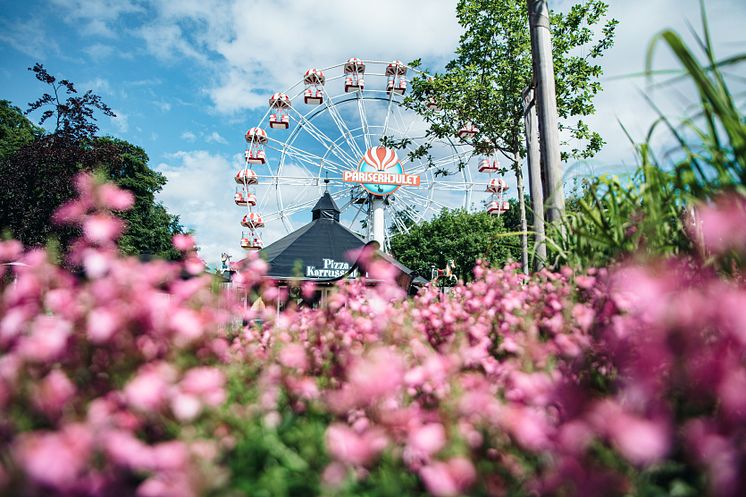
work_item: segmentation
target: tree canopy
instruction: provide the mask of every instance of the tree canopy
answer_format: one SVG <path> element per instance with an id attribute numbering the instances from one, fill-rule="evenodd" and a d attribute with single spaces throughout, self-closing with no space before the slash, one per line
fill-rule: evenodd
<path id="1" fill-rule="evenodd" d="M 501 151 L 511 160 L 517 155 L 524 156 L 523 101 L 522 92 L 532 85 L 531 45 L 526 4 L 525 0 L 460 0 L 457 7 L 458 21 L 464 29 L 454 60 L 448 63 L 445 72 L 432 77 L 415 79 L 408 104 L 422 114 L 431 125 L 431 132 L 438 136 L 453 136 L 464 123 L 471 122 L 479 129 L 475 142 L 480 152 Z M 603 71 L 598 59 L 613 45 L 617 20 L 605 20 L 609 6 L 601 0 L 584 0 L 572 6 L 567 13 L 551 12 L 558 110 L 565 133 L 572 140 L 564 142 L 563 157 L 592 157 L 603 145 L 603 139 L 579 118 L 594 113 L 593 97 L 602 90 L 599 79 Z M 439 108 L 429 110 L 427 103 L 431 97 Z"/>
<path id="2" fill-rule="evenodd" d="M 517 236 L 500 236 L 507 232 L 501 217 L 491 216 L 485 212 L 471 213 L 461 209 L 451 210 L 445 209 L 430 221 L 410 226 L 409 233 L 398 234 L 391 237 L 391 254 L 404 264 L 425 277 L 429 278 L 433 264 L 437 268 L 444 268 L 449 260 L 453 260 L 456 268 L 455 272 L 458 277 L 467 281 L 472 279 L 472 270 L 479 258 L 488 261 L 491 265 L 501 267 L 510 259 L 518 260 L 520 256 L 519 242 Z"/>
<path id="3" fill-rule="evenodd" d="M 80 97 L 72 82 L 65 80 L 59 82 L 38 64 L 32 68 L 38 80 L 48 85 L 51 91 L 30 104 L 26 114 L 43 109 L 39 125 L 53 118 L 56 124 L 54 130 L 47 132 L 33 124 L 19 109 L 6 100 L 0 101 L 0 175 L 4 183 L 0 193 L 0 230 L 8 232 L 27 245 L 43 245 L 51 238 L 57 239 L 64 247 L 76 235 L 72 229 L 53 224 L 50 219 L 55 210 L 74 195 L 73 179 L 80 171 L 97 172 L 135 195 L 135 208 L 120 215 L 128 224 L 127 233 L 120 239 L 120 248 L 126 255 L 145 254 L 172 259 L 179 256 L 170 243 L 173 234 L 182 232 L 178 218 L 168 213 L 164 206 L 155 200 L 155 194 L 165 185 L 166 177 L 148 167 L 148 157 L 143 149 L 120 139 L 97 136 L 98 128 L 94 119 L 97 111 L 109 116 L 114 115 L 98 96 L 89 91 Z"/>

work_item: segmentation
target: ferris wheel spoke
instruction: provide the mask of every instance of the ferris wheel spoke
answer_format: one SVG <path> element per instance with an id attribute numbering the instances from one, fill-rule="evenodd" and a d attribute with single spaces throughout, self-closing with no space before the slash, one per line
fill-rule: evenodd
<path id="1" fill-rule="evenodd" d="M 337 163 L 332 161 L 327 158 L 321 158 L 312 154 L 308 154 L 302 151 L 296 149 L 294 150 L 288 148 L 284 151 L 285 156 L 297 160 L 301 165 L 312 177 L 316 178 L 320 177 L 322 168 L 325 165 L 327 169 L 337 173 L 342 174 L 343 170 Z M 316 169 L 316 173 L 311 171 L 305 167 L 305 163 Z M 283 153 L 282 149 L 267 146 L 272 149 Z M 286 166 L 286 161 L 283 161 L 283 166 Z"/>
<path id="2" fill-rule="evenodd" d="M 371 148 L 370 132 L 369 130 L 367 116 L 363 99 L 361 97 L 360 93 L 358 93 L 357 101 L 358 109 L 360 116 L 361 123 L 363 130 L 363 136 L 366 149 L 367 150 Z"/>
<path id="3" fill-rule="evenodd" d="M 302 114 L 297 111 L 293 111 L 299 116 L 299 125 L 302 125 L 309 135 L 316 139 L 319 143 L 328 148 L 331 147 L 330 150 L 335 155 L 343 162 L 355 162 L 349 154 L 345 151 L 333 140 L 324 133 Z"/>
<path id="4" fill-rule="evenodd" d="M 486 187 L 486 184 L 481 184 L 470 182 L 453 182 L 433 181 L 431 182 L 422 182 L 420 186 L 422 188 L 426 188 L 438 191 L 458 191 L 471 189 L 476 186 L 482 186 Z"/>
<path id="5" fill-rule="evenodd" d="M 442 209 L 449 207 L 433 199 L 423 195 L 413 190 L 408 190 L 406 195 L 410 195 L 416 199 L 426 203 L 431 203 L 437 206 Z"/>
<path id="6" fill-rule="evenodd" d="M 424 218 L 426 213 L 430 206 L 426 203 L 424 204 L 420 201 L 404 196 L 405 197 L 400 196 L 397 200 L 404 204 L 398 211 L 405 214 L 415 223 L 421 222 Z"/>
<path id="7" fill-rule="evenodd" d="M 358 156 L 362 156 L 363 154 L 346 123 L 339 113 L 335 106 L 330 104 L 329 99 L 324 99 L 325 106 L 326 106 L 330 116 L 335 123 L 351 152 Z"/>
<path id="8" fill-rule="evenodd" d="M 322 163 L 332 164 L 341 169 L 344 167 L 337 162 L 327 157 L 323 157 L 307 151 L 298 148 L 291 145 L 272 138 L 270 138 L 267 147 L 279 152 L 282 154 L 286 152 L 289 155 L 296 157 L 302 157 L 314 164 L 313 165 L 318 166 Z M 274 143 L 277 143 L 280 147 L 269 145 Z"/>
<path id="9" fill-rule="evenodd" d="M 379 137 L 379 140 L 384 137 L 385 137 L 388 129 L 388 125 L 391 114 L 393 99 L 394 92 L 393 91 L 389 93 L 389 97 L 387 107 L 387 111 L 384 120 L 383 128 Z"/>
<path id="10" fill-rule="evenodd" d="M 363 202 L 362 204 L 361 202 L 352 220 L 348 225 L 348 229 L 353 229 L 353 226 L 363 209 L 367 204 L 367 202 Z"/>

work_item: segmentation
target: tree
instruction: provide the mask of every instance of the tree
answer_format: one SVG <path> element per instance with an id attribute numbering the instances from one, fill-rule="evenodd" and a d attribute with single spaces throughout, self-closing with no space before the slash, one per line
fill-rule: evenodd
<path id="1" fill-rule="evenodd" d="M 516 259 L 520 254 L 518 237 L 499 236 L 506 232 L 501 217 L 491 216 L 485 212 L 471 213 L 462 209 L 452 210 L 444 209 L 440 214 L 429 221 L 411 226 L 409 233 L 403 233 L 392 236 L 390 241 L 392 255 L 404 264 L 425 277 L 429 277 L 433 265 L 437 268 L 444 268 L 449 260 L 453 260 L 456 267 L 455 274 L 466 282 L 472 278 L 472 270 L 478 259 L 488 260 L 493 266 L 502 266 L 510 259 Z"/>
<path id="2" fill-rule="evenodd" d="M 445 72 L 429 78 L 417 78 L 413 81 L 411 94 L 406 102 L 430 123 L 429 133 L 439 137 L 454 136 L 465 122 L 472 122 L 479 130 L 473 141 L 478 154 L 501 154 L 507 158 L 517 179 L 522 231 L 527 232 L 522 169 L 525 147 L 524 112 L 522 93 L 532 85 L 531 44 L 525 0 L 460 0 L 457 7 L 458 21 L 464 29 L 455 59 L 448 63 Z M 594 114 L 593 98 L 602 89 L 598 80 L 602 73 L 598 60 L 613 43 L 617 20 L 606 20 L 598 34 L 594 28 L 606 17 L 608 5 L 600 0 L 585 0 L 569 8 L 568 13 L 551 13 L 554 49 L 554 65 L 557 82 L 557 99 L 561 128 L 570 139 L 563 143 L 563 157 L 590 158 L 603 146 L 603 139 L 578 117 Z M 523 235 L 523 263 L 527 264 L 527 236 Z M 438 109 L 428 109 L 429 99 L 434 99 Z"/>
<path id="3" fill-rule="evenodd" d="M 128 232 L 120 239 L 120 248 L 127 254 L 149 254 L 172 259 L 179 256 L 170 243 L 172 235 L 183 231 L 176 217 L 169 214 L 162 205 L 155 201 L 155 195 L 165 184 L 165 177 L 147 166 L 148 158 L 142 149 L 124 141 L 96 136 L 98 129 L 94 115 L 97 110 L 109 116 L 114 115 L 100 98 L 89 91 L 80 97 L 72 82 L 65 80 L 59 82 L 38 64 L 32 68 L 38 80 L 50 86 L 52 90 L 30 104 L 27 113 L 44 108 L 39 124 L 54 118 L 56 128 L 48 133 L 32 124 L 20 110 L 6 101 L 0 102 L 0 176 L 5 181 L 0 193 L 0 230 L 7 231 L 27 245 L 43 245 L 51 237 L 56 238 L 64 248 L 76 234 L 74 229 L 53 225 L 50 220 L 54 210 L 74 196 L 73 179 L 80 171 L 98 172 L 135 194 L 135 208 L 120 216 L 128 222 Z"/>

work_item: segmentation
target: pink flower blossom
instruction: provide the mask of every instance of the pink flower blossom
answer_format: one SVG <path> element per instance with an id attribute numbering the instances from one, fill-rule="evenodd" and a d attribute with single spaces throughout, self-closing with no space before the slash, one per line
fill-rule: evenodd
<path id="1" fill-rule="evenodd" d="M 334 423 L 327 428 L 326 437 L 326 443 L 330 454 L 337 460 L 346 464 L 364 466 L 372 462 L 385 447 L 387 443 L 385 436 L 380 432 L 375 430 L 367 431 L 360 435 L 345 425 L 338 423 Z"/>
<path id="2" fill-rule="evenodd" d="M 461 457 L 456 457 L 444 462 L 436 462 L 420 469 L 420 475 L 428 491 L 433 495 L 437 497 L 450 497 L 460 495 L 470 487 L 474 482 L 476 478 L 476 472 L 473 465 L 468 459 Z"/>
<path id="3" fill-rule="evenodd" d="M 104 214 L 98 214 L 88 217 L 83 224 L 83 232 L 87 241 L 94 244 L 105 244 L 113 241 L 118 238 L 124 228 L 124 224 L 120 219 Z"/>
<path id="4" fill-rule="evenodd" d="M 42 380 L 35 399 L 37 407 L 45 413 L 55 415 L 60 413 L 65 405 L 72 399 L 76 392 L 76 388 L 62 370 L 54 369 Z"/>
<path id="5" fill-rule="evenodd" d="M 121 211 L 125 211 L 131 209 L 135 202 L 134 196 L 130 191 L 122 189 L 111 183 L 102 184 L 98 189 L 98 194 L 104 207 L 114 210 Z"/>
<path id="6" fill-rule="evenodd" d="M 101 307 L 92 310 L 88 316 L 87 325 L 87 335 L 92 343 L 99 344 L 106 343 L 115 333 L 121 325 L 121 318 L 113 309 Z"/>
<path id="7" fill-rule="evenodd" d="M 172 239 L 173 246 L 178 250 L 184 252 L 190 251 L 195 248 L 195 244 L 194 240 L 192 236 L 187 234 L 175 234 Z"/>
<path id="8" fill-rule="evenodd" d="M 124 394 L 127 401 L 133 407 L 142 411 L 158 411 L 165 403 L 168 391 L 169 384 L 163 377 L 162 372 L 153 368 L 149 368 L 139 372 L 124 388 Z"/>
<path id="9" fill-rule="evenodd" d="M 446 440 L 446 434 L 443 425 L 439 423 L 430 423 L 419 427 L 410 432 L 408 439 L 408 447 L 413 450 L 426 456 L 430 456 L 438 452 L 445 446 Z"/>
<path id="10" fill-rule="evenodd" d="M 67 343 L 72 331 L 72 327 L 71 323 L 54 316 L 50 316 L 40 315 L 35 318 L 32 324 L 30 335 L 23 337 L 19 344 L 18 350 L 21 355 L 29 360 L 44 363 L 58 359 L 63 353 L 67 347 Z"/>
<path id="11" fill-rule="evenodd" d="M 279 355 L 279 360 L 282 365 L 286 367 L 296 369 L 301 372 L 305 371 L 308 366 L 308 361 L 305 348 L 298 344 L 290 344 L 285 346 L 284 346 Z"/>
<path id="12" fill-rule="evenodd" d="M 25 473 L 30 479 L 39 484 L 48 486 L 61 492 L 71 489 L 79 480 L 86 469 L 91 451 L 92 438 L 90 433 L 81 425 L 69 425 L 59 432 L 33 432 L 24 434 L 18 438 L 15 447 L 15 455 Z"/>

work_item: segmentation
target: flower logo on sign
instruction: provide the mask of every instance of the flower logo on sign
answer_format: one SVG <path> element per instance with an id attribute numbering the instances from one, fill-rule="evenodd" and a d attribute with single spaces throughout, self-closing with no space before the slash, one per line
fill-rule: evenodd
<path id="1" fill-rule="evenodd" d="M 360 162 L 356 171 L 344 171 L 342 180 L 346 182 L 358 183 L 370 193 L 377 196 L 385 196 L 391 194 L 401 186 L 411 186 L 416 187 L 420 185 L 420 177 L 416 175 L 404 174 L 402 165 L 393 149 L 380 146 L 368 149 Z"/>
<path id="2" fill-rule="evenodd" d="M 393 149 L 379 146 L 368 149 L 361 161 L 358 170 L 361 172 L 384 172 L 396 174 L 403 174 L 403 169 L 396 153 Z M 381 196 L 390 194 L 397 190 L 401 185 L 391 184 L 363 183 L 362 186 L 371 193 Z"/>

